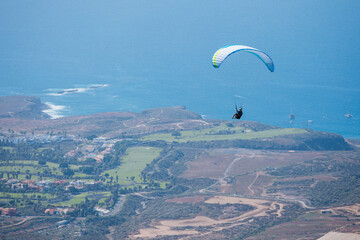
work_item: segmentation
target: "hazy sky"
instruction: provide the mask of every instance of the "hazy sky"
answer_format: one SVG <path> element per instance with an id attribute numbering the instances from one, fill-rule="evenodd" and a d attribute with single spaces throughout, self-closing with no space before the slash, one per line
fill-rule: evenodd
<path id="1" fill-rule="evenodd" d="M 159 1 L 125 1 L 117 0 L 95 1 L 1 0 L 0 5 L 0 67 L 1 95 L 16 93 L 38 94 L 48 89 L 70 88 L 83 84 L 109 84 L 118 104 L 123 106 L 117 109 L 104 102 L 104 110 L 142 110 L 149 107 L 176 105 L 186 105 L 192 110 L 214 117 L 232 115 L 234 101 L 247 105 L 249 119 L 260 120 L 259 113 L 270 112 L 289 113 L 290 105 L 297 110 L 304 104 L 302 113 L 306 114 L 306 108 L 317 106 L 321 116 L 335 108 L 360 113 L 360 70 L 357 59 L 360 55 L 360 0 L 341 0 L 284 0 L 214 1 L 210 0 L 182 1 L 163 0 Z M 275 73 L 270 73 L 260 60 L 249 54 L 232 55 L 218 70 L 211 67 L 211 57 L 218 48 L 230 44 L 242 44 L 265 50 L 275 62 Z M 243 96 L 238 99 L 234 95 Z"/>

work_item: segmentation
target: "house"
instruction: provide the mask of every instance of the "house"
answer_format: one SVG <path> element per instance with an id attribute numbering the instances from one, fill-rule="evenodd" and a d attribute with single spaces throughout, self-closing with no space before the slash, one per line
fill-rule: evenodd
<path id="1" fill-rule="evenodd" d="M 54 184 L 64 184 L 68 182 L 67 180 L 57 180 L 52 183 Z"/>
<path id="2" fill-rule="evenodd" d="M 90 181 L 92 182 L 88 182 L 86 183 L 87 189 L 91 189 L 89 190 L 94 189 L 92 190 L 97 189 L 100 187 L 100 182 L 98 181 Z"/>
<path id="3" fill-rule="evenodd" d="M 18 179 L 9 179 L 7 182 L 7 184 L 12 184 L 20 182 Z"/>
<path id="4" fill-rule="evenodd" d="M 12 190 L 23 189 L 24 189 L 24 184 L 20 183 L 14 183 L 16 184 L 12 184 L 11 187 Z"/>
<path id="5" fill-rule="evenodd" d="M 95 210 L 104 214 L 107 214 L 111 212 L 107 209 L 102 208 L 98 207 L 94 207 L 94 211 Z"/>
<path id="6" fill-rule="evenodd" d="M 31 180 L 23 180 L 20 182 L 28 184 L 32 184 L 36 182 L 37 181 Z"/>
<path id="7" fill-rule="evenodd" d="M 50 208 L 45 210 L 45 214 L 53 215 L 57 213 L 58 212 L 57 209 L 54 209 Z"/>
<path id="8" fill-rule="evenodd" d="M 60 215 L 65 215 L 74 211 L 76 209 L 72 208 L 57 208 L 58 213 L 62 214 Z"/>
<path id="9" fill-rule="evenodd" d="M 30 183 L 29 185 L 28 183 L 28 188 L 31 189 L 39 191 L 42 191 L 43 189 L 43 187 L 34 185 L 35 184 Z"/>
<path id="10" fill-rule="evenodd" d="M 35 183 L 38 187 L 39 186 L 44 187 L 44 186 L 48 187 L 52 182 L 49 180 L 41 180 L 43 181 L 39 181 Z"/>
<path id="11" fill-rule="evenodd" d="M 76 187 L 72 185 L 68 185 L 66 186 L 65 187 L 65 191 L 73 191 L 75 188 Z"/>
<path id="12" fill-rule="evenodd" d="M 79 180 L 73 180 L 75 181 L 71 181 L 70 184 L 71 185 L 77 185 L 77 186 L 81 185 L 81 186 L 87 183 L 85 182 L 87 181 Z"/>
<path id="13" fill-rule="evenodd" d="M 12 216 L 16 215 L 16 208 L 0 208 L 1 215 L 6 216 Z"/>

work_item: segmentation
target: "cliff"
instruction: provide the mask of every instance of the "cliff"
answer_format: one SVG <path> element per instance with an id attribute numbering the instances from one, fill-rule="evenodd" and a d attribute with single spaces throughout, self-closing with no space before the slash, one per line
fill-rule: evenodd
<path id="1" fill-rule="evenodd" d="M 46 110 L 47 106 L 41 102 L 40 98 L 29 96 L 12 95 L 14 96 L 8 96 L 0 97 L 0 118 L 9 118 L 28 119 L 26 120 L 34 119 L 38 120 L 39 119 L 47 119 L 51 117 L 41 111 Z"/>

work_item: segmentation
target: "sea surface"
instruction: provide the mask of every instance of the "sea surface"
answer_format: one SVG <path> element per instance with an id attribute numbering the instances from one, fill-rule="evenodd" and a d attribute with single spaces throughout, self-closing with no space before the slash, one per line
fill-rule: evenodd
<path id="1" fill-rule="evenodd" d="M 268 83 L 262 88 L 257 87 L 256 84 L 248 84 L 244 87 L 246 91 L 238 90 L 230 84 L 219 84 L 216 80 L 211 84 L 205 81 L 200 81 L 196 84 L 183 86 L 177 86 L 164 84 L 154 84 L 150 81 L 140 81 L 133 84 L 129 82 L 125 85 L 110 81 L 101 83 L 80 84 L 68 85 L 63 88 L 40 88 L 36 86 L 27 89 L 26 91 L 10 87 L 0 90 L 2 96 L 14 94 L 38 96 L 43 102 L 49 105 L 49 109 L 45 111 L 54 118 L 77 115 L 85 115 L 102 112 L 123 111 L 139 112 L 151 108 L 183 105 L 189 110 L 198 113 L 205 119 L 217 119 L 237 121 L 231 119 L 236 106 L 243 106 L 244 114 L 241 120 L 249 120 L 282 127 L 306 128 L 321 131 L 334 132 L 342 135 L 347 138 L 360 139 L 360 125 L 359 90 L 325 86 L 302 86 L 277 83 L 273 84 Z M 295 115 L 295 119 L 290 123 L 289 114 Z M 352 114 L 351 118 L 345 117 L 347 113 Z M 345 97 L 336 97 L 340 95 Z"/>

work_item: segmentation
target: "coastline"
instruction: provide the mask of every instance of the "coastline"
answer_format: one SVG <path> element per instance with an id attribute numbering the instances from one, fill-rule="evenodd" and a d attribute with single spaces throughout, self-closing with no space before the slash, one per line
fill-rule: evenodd
<path id="1" fill-rule="evenodd" d="M 62 113 L 67 110 L 68 106 L 56 105 L 49 102 L 45 102 L 44 104 L 48 107 L 44 110 L 41 112 L 45 113 L 51 117 L 51 119 L 55 119 L 65 117 Z"/>

